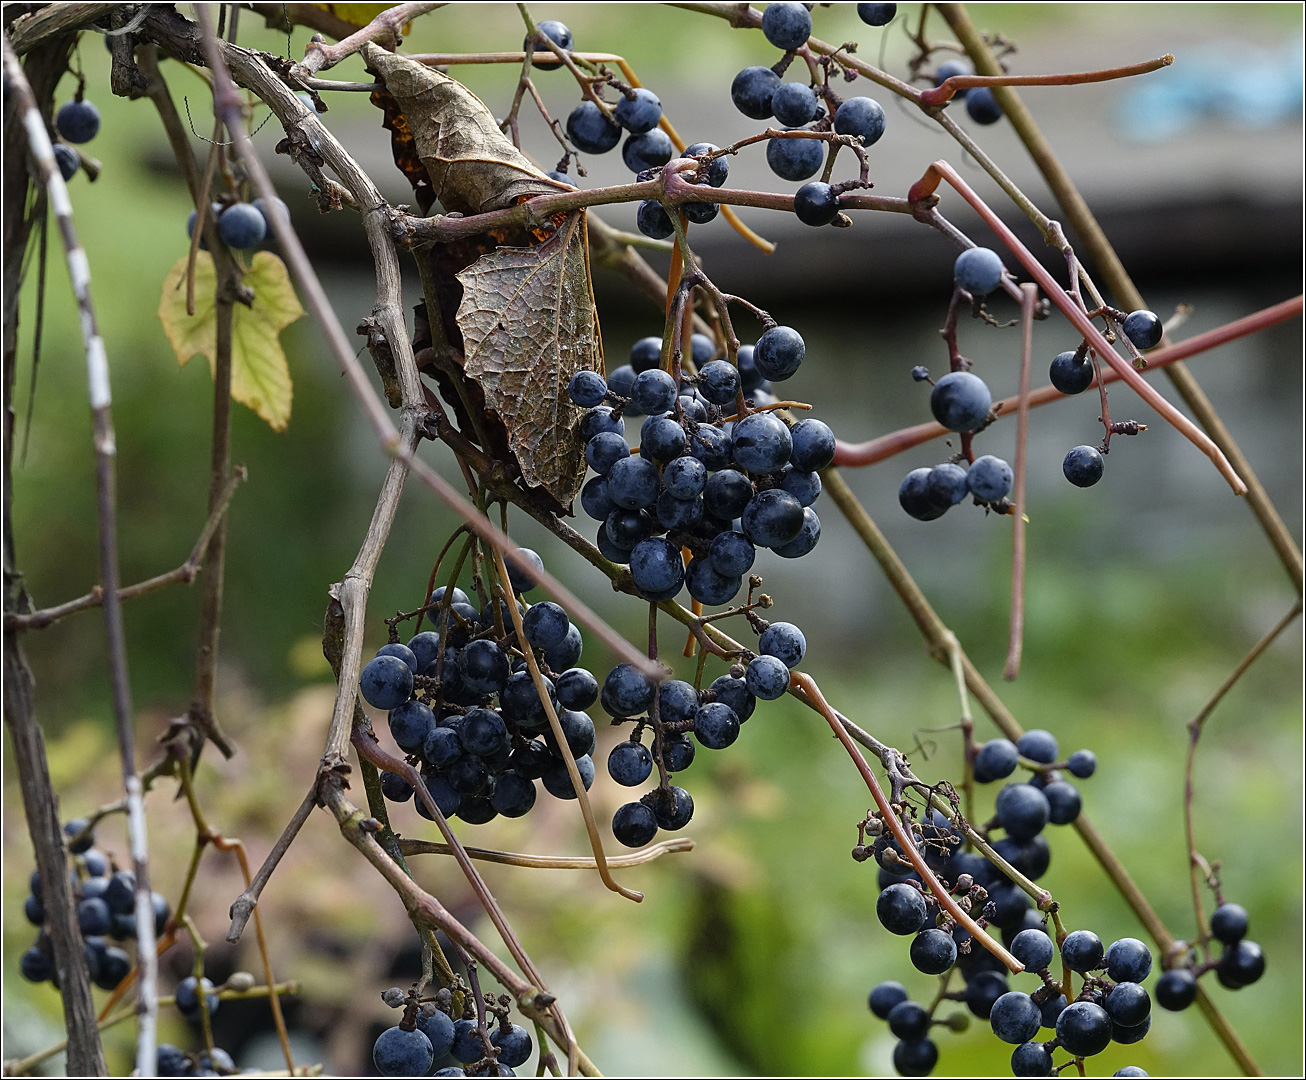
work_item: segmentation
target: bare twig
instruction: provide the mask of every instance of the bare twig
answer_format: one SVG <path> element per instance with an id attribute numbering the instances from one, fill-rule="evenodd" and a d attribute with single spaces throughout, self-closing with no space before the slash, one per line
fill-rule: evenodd
<path id="1" fill-rule="evenodd" d="M 302 65 L 306 71 L 313 74 L 330 68 L 358 52 L 366 42 L 376 42 L 393 48 L 400 41 L 400 28 L 412 19 L 446 5 L 442 3 L 410 2 L 400 4 L 383 11 L 366 26 L 335 44 L 327 44 L 316 35 L 309 45 Z"/>
<path id="2" fill-rule="evenodd" d="M 952 99 L 958 91 L 975 87 L 1034 86 L 1065 86 L 1108 81 L 1150 73 L 1173 64 L 1174 56 L 1168 53 L 1162 57 L 1130 65 L 1079 73 L 1021 76 L 1006 74 L 952 76 L 934 88 L 922 91 L 919 100 L 922 105 L 941 105 Z"/>
<path id="3" fill-rule="evenodd" d="M 597 866 L 595 858 L 580 856 L 547 856 L 508 852 L 465 846 L 466 853 L 472 859 L 506 865 L 537 869 L 595 870 Z M 692 851 L 695 842 L 686 836 L 657 842 L 630 854 L 610 857 L 606 860 L 609 867 L 627 868 L 646 864 L 668 854 Z M 445 843 L 408 839 L 399 839 L 399 850 L 406 856 L 425 854 L 453 855 L 451 847 Z"/>
<path id="4" fill-rule="evenodd" d="M 233 944 L 238 941 L 267 883 L 279 862 L 291 845 L 313 810 L 318 804 L 316 777 L 314 784 L 277 840 L 257 873 L 247 884 L 245 889 L 232 905 L 229 914 L 232 921 L 227 936 L 227 941 Z"/>
<path id="5" fill-rule="evenodd" d="M 1028 448 L 1029 387 L 1032 352 L 1033 317 L 1037 298 L 1037 287 L 1027 282 L 1021 286 L 1022 297 L 1021 314 L 1022 338 L 1013 493 L 1013 559 L 1008 653 L 1004 673 L 1006 680 L 1014 680 L 1019 672 L 1023 642 L 1025 567 L 1025 533 L 1027 514 L 1025 500 Z"/>

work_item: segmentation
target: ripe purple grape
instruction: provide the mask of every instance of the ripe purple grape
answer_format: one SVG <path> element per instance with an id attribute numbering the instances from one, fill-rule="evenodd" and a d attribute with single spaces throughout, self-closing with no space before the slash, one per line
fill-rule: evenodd
<path id="1" fill-rule="evenodd" d="M 1104 462 L 1101 454 L 1096 448 L 1086 445 L 1081 445 L 1073 448 L 1068 452 L 1063 462 L 1063 475 L 1073 484 L 1079 487 L 1089 487 L 1094 485 L 1101 479 L 1104 472 Z"/>

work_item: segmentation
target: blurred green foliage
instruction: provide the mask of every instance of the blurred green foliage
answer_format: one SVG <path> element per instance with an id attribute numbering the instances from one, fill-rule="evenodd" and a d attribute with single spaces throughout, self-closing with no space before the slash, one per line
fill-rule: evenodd
<path id="1" fill-rule="evenodd" d="M 585 874 L 487 868 L 486 875 L 599 1065 L 611 1073 L 887 1074 L 893 1039 L 864 1007 L 870 985 L 892 977 L 926 1000 L 935 989 L 874 920 L 874 867 L 848 858 L 869 796 L 817 717 L 787 700 L 760 709 L 729 754 L 701 753 L 691 774 L 696 850 L 619 876 L 647 893 L 640 907 L 619 901 Z M 1020 721 L 1099 754 L 1099 774 L 1082 785 L 1086 808 L 1176 934 L 1192 932 L 1180 810 L 1186 722 L 1289 600 L 1281 572 L 1242 505 L 1223 510 L 1240 524 L 1159 551 L 1112 515 L 1111 502 L 1062 495 L 1041 506 L 1031 531 L 1025 664 L 1020 680 L 1000 691 Z M 219 714 L 243 749 L 231 763 L 207 754 L 197 781 L 214 823 L 260 858 L 310 783 L 332 699 L 319 642 L 327 585 L 344 574 L 364 530 L 384 463 L 313 329 L 304 321 L 284 334 L 296 390 L 289 430 L 277 435 L 243 407 L 234 414 L 234 459 L 250 469 L 231 509 Z M 154 575 L 183 561 L 204 519 L 212 392 L 205 364 L 178 369 L 155 316 L 160 281 L 185 248 L 186 195 L 177 179 L 150 166 L 162 139 L 149 106 L 108 96 L 105 51 L 92 37 L 80 53 L 105 131 L 89 148 L 105 165 L 96 184 L 77 178 L 72 191 L 113 371 L 124 582 Z M 1268 652 L 1214 714 L 1199 755 L 1196 827 L 1202 852 L 1220 861 L 1227 894 L 1247 907 L 1270 968 L 1255 989 L 1213 992 L 1268 1073 L 1300 1074 L 1302 1025 L 1300 627 Z M 281 868 L 263 903 L 277 972 L 305 986 L 292 1018 L 333 1072 L 366 1069 L 366 1025 L 394 1019 L 377 999 L 410 935 L 398 904 L 318 814 Z M 811 670 L 836 707 L 904 749 L 924 779 L 957 775 L 957 700 L 948 674 L 925 657 L 913 625 L 882 587 L 870 557 L 836 539 L 847 531 L 829 506 L 822 577 L 864 601 L 849 624 L 806 619 Z M 61 261 L 51 258 L 43 352 L 28 459 L 13 477 L 18 560 L 38 605 L 84 593 L 96 579 L 94 488 L 77 321 Z M 65 817 L 116 798 L 117 774 L 99 615 L 85 612 L 27 640 Z M 891 464 L 856 482 L 982 670 L 996 680 L 1005 646 L 1009 549 L 999 522 L 970 520 L 931 562 L 892 504 L 899 471 Z M 627 53 L 648 73 L 740 64 L 765 55 L 755 39 L 659 6 L 557 5 L 546 14 L 567 20 L 584 43 Z M 189 698 L 199 594 L 181 587 L 135 601 L 126 613 L 141 753 Z M 56 993 L 17 980 L 17 958 L 32 936 L 19 913 L 32 859 L 7 758 L 4 836 L 5 1055 L 32 1051 L 60 1034 Z M 370 601 L 370 634 L 380 643 L 382 615 L 420 599 L 433 556 L 452 520 L 414 487 L 403 504 Z M 1072 927 L 1093 926 L 1107 939 L 1141 931 L 1078 840 L 1056 834 L 1049 885 Z M 1137 1063 L 1156 1075 L 1226 1072 L 1225 1054 L 1196 1012 L 1157 1015 L 1146 1043 L 1102 1055 L 1099 1072 Z M 407 48 L 498 49 L 520 31 L 511 8 L 455 5 L 417 26 Z M 241 886 L 231 858 L 206 854 L 195 914 L 215 968 L 257 968 L 251 942 L 225 947 L 226 908 Z M 461 830 L 471 843 L 514 850 L 583 852 L 574 807 L 550 800 L 527 819 Z M 831 368 L 812 400 L 903 422 L 902 356 L 875 355 L 858 398 Z M 1091 31 L 1137 6 L 988 5 L 983 18 L 1012 32 Z M 176 900 L 193 838 L 184 810 L 161 788 L 150 800 L 156 885 Z M 1007 1054 L 976 1022 L 965 1036 L 940 1035 L 940 1073 L 1005 1074 Z M 369 269 L 330 267 L 326 281 L 346 326 L 371 309 Z M 478 932 L 487 932 L 454 868 L 428 856 L 417 875 Z M 932 356 L 936 312 L 906 309 L 884 332 Z M 611 356 L 648 328 L 648 310 L 602 312 Z M 588 594 L 607 593 L 595 573 L 545 547 L 551 569 Z M 203 130 L 204 86 L 171 63 L 165 72 Z M 1255 408 L 1279 425 L 1300 426 L 1292 395 L 1259 394 Z M 1291 5 L 1242 5 L 1242 18 L 1295 26 Z M 643 614 L 598 594 L 617 626 L 638 636 Z M 246 14 L 245 43 L 281 51 L 286 43 Z M 855 320 L 833 316 L 818 334 L 832 344 L 858 336 Z M 830 40 L 855 30 L 850 4 L 831 10 Z M 100 842 L 122 859 L 127 851 L 116 818 L 103 828 Z M 407 805 L 393 810 L 400 831 L 432 836 Z M 126 1066 L 130 1026 L 107 1038 L 118 1071 Z M 601 818 L 624 797 L 601 777 L 595 791 Z M 1130 446 L 1119 465 L 1146 475 L 1152 459 Z M 773 566 L 767 586 L 787 609 L 785 575 Z M 29 344 L 36 290 L 29 285 L 21 318 Z M 166 1017 L 164 1038 L 194 1042 L 177 1018 Z M 165 988 L 190 964 L 182 954 L 166 961 Z M 340 115 L 367 117 L 369 106 L 356 96 Z M 25 362 L 16 397 L 21 418 L 30 377 Z M 1140 17 L 1178 18 L 1174 7 Z"/>

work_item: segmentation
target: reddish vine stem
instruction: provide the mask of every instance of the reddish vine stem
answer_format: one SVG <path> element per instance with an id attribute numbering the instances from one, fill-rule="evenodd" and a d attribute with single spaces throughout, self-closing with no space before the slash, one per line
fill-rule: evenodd
<path id="1" fill-rule="evenodd" d="M 1022 327 L 1021 364 L 1013 492 L 1013 539 L 1011 599 L 1008 652 L 1004 672 L 1006 680 L 1014 680 L 1019 673 L 1023 643 L 1025 566 L 1026 553 L 1025 534 L 1027 517 L 1025 499 L 1028 450 L 1029 385 L 1032 354 L 1033 315 L 1037 299 L 1037 287 L 1025 282 L 1021 287 L 1022 295 L 1021 317 Z"/>
<path id="2" fill-rule="evenodd" d="M 980 75 L 952 76 L 936 87 L 922 91 L 919 100 L 923 106 L 941 105 L 952 99 L 958 90 L 977 87 L 1028 86 L 1066 86 L 1100 82 L 1146 74 L 1174 64 L 1173 54 L 1166 54 L 1159 58 L 1130 65 L 1079 73 L 1021 76 L 1004 74 L 996 76 Z"/>

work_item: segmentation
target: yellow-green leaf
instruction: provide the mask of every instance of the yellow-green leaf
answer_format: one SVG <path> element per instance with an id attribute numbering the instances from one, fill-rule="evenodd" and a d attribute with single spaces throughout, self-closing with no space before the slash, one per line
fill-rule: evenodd
<path id="1" fill-rule="evenodd" d="M 292 398 L 292 385 L 287 361 L 279 341 L 280 330 L 304 315 L 282 260 L 270 251 L 257 252 L 243 281 L 255 294 L 251 307 L 236 303 L 233 312 L 232 349 L 232 398 L 252 409 L 276 431 L 283 431 L 289 422 Z M 215 272 L 210 254 L 199 252 L 195 268 L 195 315 L 186 314 L 186 257 L 181 258 L 166 275 L 158 315 L 180 365 L 185 365 L 195 354 L 207 357 L 213 371 L 216 353 Z"/>

